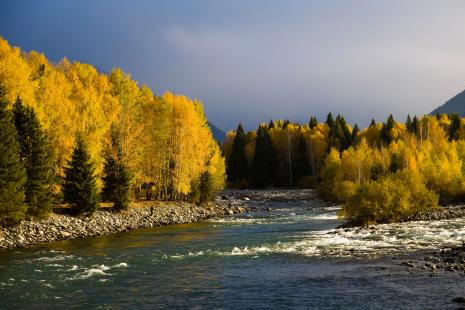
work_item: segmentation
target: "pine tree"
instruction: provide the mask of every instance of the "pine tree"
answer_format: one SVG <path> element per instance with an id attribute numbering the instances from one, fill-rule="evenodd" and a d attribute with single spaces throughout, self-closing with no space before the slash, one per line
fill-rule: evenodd
<path id="1" fill-rule="evenodd" d="M 418 120 L 417 116 L 414 116 L 412 123 L 410 132 L 412 132 L 414 134 L 418 136 L 419 134 L 420 129 L 419 124 L 419 118 Z"/>
<path id="2" fill-rule="evenodd" d="M 372 118 L 371 122 L 369 126 L 370 127 L 376 126 L 376 123 L 374 119 Z"/>
<path id="3" fill-rule="evenodd" d="M 405 125 L 407 130 L 407 131 L 411 131 L 412 123 L 412 121 L 410 115 L 408 114 Z"/>
<path id="4" fill-rule="evenodd" d="M 18 139 L 20 147 L 20 154 L 21 160 L 26 170 L 27 180 L 25 186 L 25 201 L 28 207 L 27 213 L 34 216 L 43 216 L 51 211 L 53 193 L 52 188 L 54 175 L 48 139 L 42 129 L 35 112 L 32 108 L 23 106 L 21 99 L 18 97 L 14 105 L 13 113 L 15 125 L 18 133 Z"/>
<path id="5" fill-rule="evenodd" d="M 213 200 L 215 193 L 213 185 L 213 179 L 211 174 L 207 171 L 207 172 L 202 173 L 200 184 L 200 201 L 201 203 Z"/>
<path id="6" fill-rule="evenodd" d="M 315 128 L 318 124 L 317 118 L 313 116 L 311 116 L 309 123 L 309 128 L 311 129 Z"/>
<path id="7" fill-rule="evenodd" d="M 357 124 L 355 124 L 353 129 L 352 132 L 352 143 L 353 145 L 356 141 L 357 136 L 360 131 L 360 130 Z"/>
<path id="8" fill-rule="evenodd" d="M 293 162 L 292 168 L 293 172 L 292 172 L 294 179 L 294 183 L 299 181 L 306 176 L 310 175 L 311 171 L 310 166 L 308 159 L 307 152 L 307 147 L 303 134 L 299 133 L 296 138 L 297 138 L 297 143 L 296 148 L 292 154 L 292 164 Z M 291 184 L 294 185 L 296 184 Z"/>
<path id="9" fill-rule="evenodd" d="M 269 124 L 268 125 L 269 130 L 270 129 L 274 128 L 274 124 L 273 120 L 270 120 Z"/>
<path id="10" fill-rule="evenodd" d="M 89 215 L 96 211 L 99 205 L 99 199 L 96 184 L 96 178 L 94 175 L 94 168 L 90 158 L 90 156 L 84 143 L 80 137 L 78 137 L 72 156 L 65 171 L 65 178 L 63 188 L 64 200 L 71 205 L 72 212 L 77 215 L 84 214 Z"/>
<path id="11" fill-rule="evenodd" d="M 17 132 L 12 120 L 12 114 L 7 109 L 6 91 L 2 85 L 0 85 L 0 224 L 5 225 L 15 223 L 21 220 L 24 216 L 26 209 L 24 202 L 24 186 L 26 179 L 26 174 L 20 158 L 20 147 L 17 138 Z"/>
<path id="12" fill-rule="evenodd" d="M 348 126 L 343 116 L 338 115 L 337 120 L 336 118 L 336 123 L 339 123 L 339 128 L 340 132 L 338 132 L 338 137 L 341 142 L 341 151 L 346 149 L 350 147 L 352 144 L 352 135 Z"/>
<path id="13" fill-rule="evenodd" d="M 455 113 L 448 116 L 451 121 L 451 123 L 450 125 L 448 135 L 449 133 L 449 140 L 457 140 L 458 138 L 458 133 L 460 129 L 461 125 L 461 120 L 459 115 Z"/>
<path id="14" fill-rule="evenodd" d="M 228 172 L 227 174 L 230 182 L 235 182 L 248 179 L 248 166 L 246 156 L 244 151 L 246 143 L 246 136 L 243 128 L 240 123 L 237 128 L 235 137 L 233 142 L 231 154 L 229 158 L 227 168 Z"/>
<path id="15" fill-rule="evenodd" d="M 330 133 L 334 127 L 335 123 L 334 124 L 334 119 L 331 112 L 327 115 L 326 123 L 328 126 L 330 130 Z"/>
<path id="16" fill-rule="evenodd" d="M 258 187 L 263 187 L 271 185 L 273 178 L 272 179 L 275 164 L 274 163 L 276 157 L 274 148 L 270 137 L 267 128 L 259 126 L 257 130 L 256 142 L 252 165 L 251 177 L 253 186 Z"/>
<path id="17" fill-rule="evenodd" d="M 119 140 L 119 136 L 116 130 L 112 127 L 111 138 L 111 143 L 109 149 L 106 150 L 104 167 L 104 171 L 102 195 L 102 200 L 113 202 L 115 210 L 122 210 L 127 208 L 129 203 L 130 177 L 126 166 L 123 160 L 122 149 Z"/>
<path id="18" fill-rule="evenodd" d="M 388 116 L 387 122 L 383 124 L 383 128 L 381 129 L 380 136 L 381 140 L 387 145 L 389 145 L 392 141 L 393 140 L 392 133 L 392 129 L 394 128 L 394 124 L 395 124 L 392 114 Z"/>

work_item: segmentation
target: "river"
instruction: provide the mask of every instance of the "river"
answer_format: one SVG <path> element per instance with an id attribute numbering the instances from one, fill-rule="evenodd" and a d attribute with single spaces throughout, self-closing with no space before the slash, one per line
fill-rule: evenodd
<path id="1" fill-rule="evenodd" d="M 58 242 L 22 249 L 0 251 L 0 309 L 9 309 L 346 309 L 458 309 L 451 299 L 465 294 L 463 273 L 442 271 L 438 274 L 428 271 L 413 271 L 399 265 L 400 260 L 420 257 L 425 253 L 443 246 L 461 243 L 465 236 L 465 219 L 381 225 L 364 229 L 334 229 L 343 222 L 336 216 L 337 206 L 323 206 L 313 202 L 260 202 L 248 201 L 249 205 L 259 207 L 262 211 L 234 215 L 206 222 L 140 230 L 115 235 Z"/>

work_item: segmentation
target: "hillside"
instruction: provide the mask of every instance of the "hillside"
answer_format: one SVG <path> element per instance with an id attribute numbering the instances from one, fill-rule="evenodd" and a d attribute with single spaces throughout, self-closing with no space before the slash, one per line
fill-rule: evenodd
<path id="1" fill-rule="evenodd" d="M 431 114 L 450 114 L 457 113 L 461 116 L 465 116 L 465 90 L 464 90 L 450 99 L 448 101 L 431 112 Z"/>
<path id="2" fill-rule="evenodd" d="M 223 143 L 226 135 L 225 132 L 218 128 L 217 126 L 210 122 L 208 122 L 208 124 L 212 132 L 214 139 L 216 140 L 221 144 Z"/>

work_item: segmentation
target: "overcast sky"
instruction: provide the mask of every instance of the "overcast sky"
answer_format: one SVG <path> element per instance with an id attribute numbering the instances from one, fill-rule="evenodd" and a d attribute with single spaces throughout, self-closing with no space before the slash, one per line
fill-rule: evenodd
<path id="1" fill-rule="evenodd" d="M 116 66 L 121 67 L 141 83 L 145 83 L 158 94 L 168 90 L 198 98 L 204 103 L 207 117 L 224 130 L 230 130 L 241 120 L 251 130 L 259 122 L 277 118 L 306 122 L 312 114 L 323 120 L 329 111 L 343 114 L 348 121 L 366 126 L 372 117 L 383 121 L 389 113 L 403 121 L 407 114 L 425 114 L 465 88 L 465 1 L 388 0 L 345 1 L 253 0 L 179 0 L 153 1 L 131 0 L 72 0 L 38 1 L 2 0 L 0 7 L 0 34 L 12 44 L 27 50 L 39 50 L 55 61 L 64 57 L 92 64 L 100 70 L 107 71 Z"/>

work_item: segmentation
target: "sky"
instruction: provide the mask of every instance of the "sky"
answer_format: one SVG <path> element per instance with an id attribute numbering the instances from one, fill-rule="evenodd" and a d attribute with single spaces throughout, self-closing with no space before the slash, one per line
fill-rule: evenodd
<path id="1" fill-rule="evenodd" d="M 126 0 L 61 0 L 45 1 L 2 0 L 0 7 L 0 34 L 12 44 L 27 51 L 36 50 L 45 53 L 48 58 L 57 61 L 66 55 L 69 59 L 91 64 L 107 73 L 114 67 L 120 67 L 141 84 L 146 84 L 157 94 L 172 91 L 203 101 L 207 118 L 224 130 L 234 129 L 239 121 L 249 130 L 271 119 L 288 119 L 299 122 L 307 122 L 312 114 L 323 122 L 328 112 L 341 113 L 351 123 L 367 126 L 372 118 L 383 122 L 391 112 L 396 119 L 404 120 L 407 114 L 425 115 L 465 88 L 465 1 L 389 0 L 318 1 L 304 0 L 168 0 L 164 1 Z"/>

